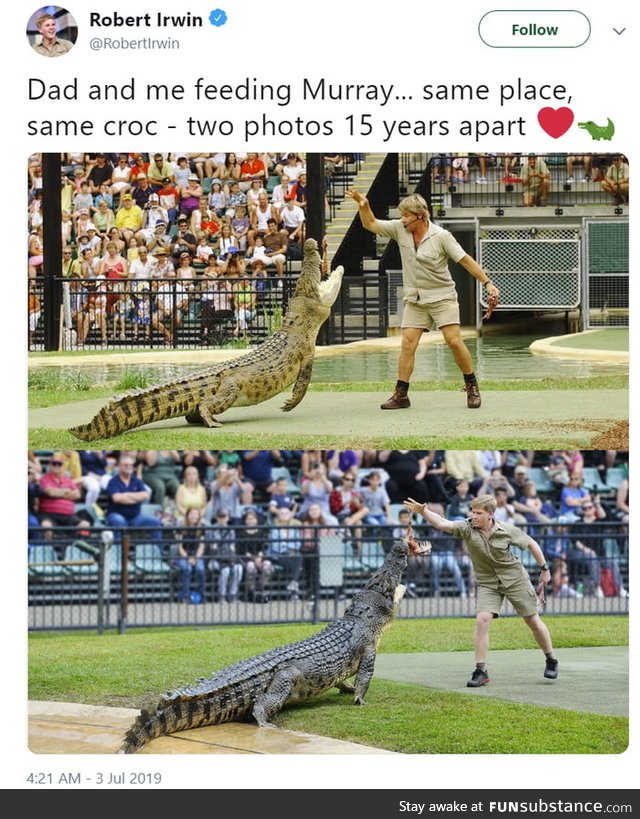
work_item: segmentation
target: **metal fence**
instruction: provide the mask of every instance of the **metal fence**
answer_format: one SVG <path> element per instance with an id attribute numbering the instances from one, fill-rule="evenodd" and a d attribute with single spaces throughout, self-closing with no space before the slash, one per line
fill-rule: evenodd
<path id="1" fill-rule="evenodd" d="M 587 329 L 606 326 L 629 326 L 629 224 L 627 220 L 602 219 L 585 219 L 584 232 L 584 286 L 586 295 L 583 301 L 583 326 Z"/>
<path id="2" fill-rule="evenodd" d="M 121 349 L 182 349 L 232 347 L 247 347 L 261 342 L 280 327 L 297 282 L 295 273 L 280 277 L 255 278 L 251 277 L 209 279 L 199 275 L 194 281 L 179 281 L 174 279 L 130 280 L 115 283 L 98 279 L 55 279 L 61 298 L 48 299 L 43 279 L 31 280 L 30 293 L 39 308 L 29 307 L 29 351 L 44 350 L 45 323 L 53 318 L 51 312 L 60 312 L 58 349 L 71 350 Z M 346 278 L 333 314 L 319 335 L 318 343 L 331 344 L 385 335 L 387 326 L 386 283 L 382 277 L 360 275 Z"/>
<path id="3" fill-rule="evenodd" d="M 230 536 L 238 545 L 242 540 L 243 527 L 225 527 L 226 537 L 219 538 L 220 527 L 208 526 L 200 533 L 206 545 L 199 572 L 185 573 L 178 551 L 178 542 L 190 537 L 191 530 L 174 526 L 152 529 L 122 530 L 99 527 L 82 534 L 65 528 L 31 530 L 28 557 L 28 618 L 30 630 L 115 629 L 156 626 L 322 622 L 341 615 L 346 602 L 382 563 L 394 537 L 393 526 L 324 527 L 305 526 L 280 527 L 259 526 L 255 541 L 263 544 L 266 566 L 248 555 L 227 554 L 221 542 Z M 530 534 L 540 543 L 553 567 L 546 611 L 550 614 L 628 614 L 629 557 L 627 527 L 618 523 L 593 524 L 586 533 L 584 524 L 549 524 L 530 527 Z M 432 557 L 411 558 L 406 575 L 407 592 L 398 616 L 408 618 L 472 616 L 475 609 L 475 580 L 469 560 L 460 541 L 426 530 L 417 532 L 420 537 L 428 536 L 433 545 Z M 528 552 L 519 553 L 534 582 L 539 571 Z"/>

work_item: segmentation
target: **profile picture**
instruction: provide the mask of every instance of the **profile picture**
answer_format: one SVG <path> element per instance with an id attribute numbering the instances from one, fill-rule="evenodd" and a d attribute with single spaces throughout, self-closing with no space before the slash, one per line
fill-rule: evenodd
<path id="1" fill-rule="evenodd" d="M 30 45 L 35 52 L 45 57 L 56 57 L 63 56 L 71 50 L 76 41 L 78 32 L 76 22 L 72 14 L 64 8 L 53 5 L 47 5 L 36 10 L 29 19 L 27 26 L 27 37 Z"/>

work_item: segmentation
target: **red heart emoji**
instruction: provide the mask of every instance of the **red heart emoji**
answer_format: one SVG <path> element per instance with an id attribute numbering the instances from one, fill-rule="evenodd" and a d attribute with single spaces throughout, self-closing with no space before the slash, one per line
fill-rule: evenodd
<path id="1" fill-rule="evenodd" d="M 540 125 L 545 132 L 553 138 L 557 138 L 566 133 L 573 123 L 574 117 L 573 111 L 567 107 L 562 107 L 558 109 L 554 109 L 550 107 L 544 107 L 538 113 L 538 120 Z"/>

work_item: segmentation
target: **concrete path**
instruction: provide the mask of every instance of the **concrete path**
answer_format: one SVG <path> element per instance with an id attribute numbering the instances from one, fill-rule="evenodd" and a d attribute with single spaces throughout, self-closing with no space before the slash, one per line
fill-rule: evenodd
<path id="1" fill-rule="evenodd" d="M 154 739 L 140 754 L 386 754 L 391 752 L 354 743 L 281 729 L 258 728 L 255 724 L 230 723 L 225 725 L 209 726 Z M 31 752 L 43 754 L 108 754 L 117 752 L 126 731 L 140 712 L 135 709 L 108 707 L 61 702 L 30 701 L 29 706 L 29 748 Z"/>
<path id="2" fill-rule="evenodd" d="M 381 393 L 309 392 L 301 404 L 290 413 L 283 414 L 280 408 L 286 398 L 284 394 L 253 407 L 232 408 L 220 416 L 223 428 L 213 429 L 191 426 L 182 418 L 156 422 L 140 429 L 158 431 L 157 448 L 180 448 L 183 434 L 197 431 L 204 447 L 220 448 L 224 433 L 242 435 L 246 447 L 260 446 L 259 437 L 270 434 L 291 436 L 291 446 L 305 445 L 317 440 L 352 446 L 379 445 L 389 448 L 404 436 L 421 436 L 425 445 L 465 437 L 479 437 L 497 448 L 512 440 L 528 443 L 531 448 L 590 448 L 593 437 L 603 434 L 616 422 L 628 419 L 628 391 L 608 389 L 584 391 L 483 392 L 483 406 L 478 410 L 468 410 L 464 393 L 455 391 L 413 392 L 411 410 L 383 411 L 378 407 L 389 395 Z M 30 410 L 29 427 L 41 431 L 64 430 L 71 426 L 88 422 L 106 402 L 99 399 Z M 133 444 L 136 429 L 126 434 Z"/>
<path id="3" fill-rule="evenodd" d="M 479 689 L 466 688 L 466 683 L 476 665 L 471 652 L 450 652 L 413 654 L 378 654 L 374 676 L 394 681 L 417 684 L 476 697 L 489 697 L 523 703 L 606 715 L 627 716 L 629 712 L 628 666 L 628 646 L 610 646 L 558 649 L 559 677 L 554 681 L 543 678 L 544 658 L 539 650 L 503 650 L 490 653 L 487 669 L 491 679 L 491 683 Z"/>

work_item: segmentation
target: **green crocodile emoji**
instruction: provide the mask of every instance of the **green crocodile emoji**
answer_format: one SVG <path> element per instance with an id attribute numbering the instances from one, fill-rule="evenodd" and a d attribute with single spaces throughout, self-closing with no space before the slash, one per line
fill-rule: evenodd
<path id="1" fill-rule="evenodd" d="M 606 125 L 601 127 L 592 121 L 582 122 L 578 122 L 578 127 L 582 128 L 588 131 L 588 132 L 594 140 L 611 140 L 615 132 L 614 124 L 609 117 Z"/>

